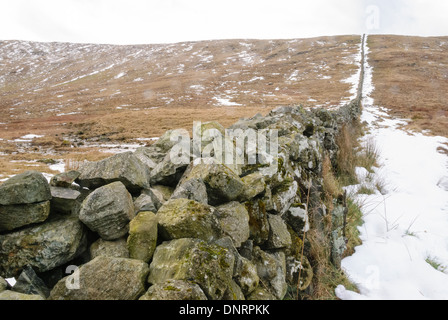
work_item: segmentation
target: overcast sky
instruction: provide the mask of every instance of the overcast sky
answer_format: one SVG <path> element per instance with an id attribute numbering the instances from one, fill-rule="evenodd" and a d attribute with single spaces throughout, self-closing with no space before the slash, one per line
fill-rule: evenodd
<path id="1" fill-rule="evenodd" d="M 298 38 L 331 35 L 374 33 L 429 36 L 448 35 L 448 0 L 315 0 L 311 1 L 293 0 L 0 0 L 0 40 L 24 40 L 124 44 L 165 43 L 187 41 L 239 38 L 270 39 L 285 38 Z"/>

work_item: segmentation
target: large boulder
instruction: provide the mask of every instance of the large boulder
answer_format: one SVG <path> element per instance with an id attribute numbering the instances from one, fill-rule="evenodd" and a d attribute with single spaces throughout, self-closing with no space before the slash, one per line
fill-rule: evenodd
<path id="1" fill-rule="evenodd" d="M 157 247 L 150 268 L 148 282 L 152 284 L 158 284 L 163 283 L 168 280 L 188 280 L 198 284 L 206 295 L 208 299 L 219 300 L 223 298 L 232 280 L 234 260 L 234 256 L 225 248 L 197 239 L 190 239 L 184 238 L 165 242 Z"/>
<path id="2" fill-rule="evenodd" d="M 45 223 L 23 229 L 19 231 L 0 236 L 0 274 L 7 277 L 14 277 L 18 276 L 23 268 L 28 264 L 39 272 L 43 272 L 51 270 L 66 263 L 81 254 L 86 248 L 86 230 L 82 223 L 76 218 L 69 217 L 65 218 L 61 217 L 56 217 Z"/>
<path id="3" fill-rule="evenodd" d="M 31 204 L 11 205 L 0 205 L 0 232 L 6 231 L 10 231 L 28 225 L 45 221 L 48 217 L 50 213 L 50 201 L 46 201 L 38 203 Z"/>
<path id="4" fill-rule="evenodd" d="M 45 177 L 40 173 L 36 171 L 28 171 L 10 178 L 0 185 L 0 205 L 30 204 L 48 201 L 51 199 L 51 194 L 49 184 Z"/>
<path id="5" fill-rule="evenodd" d="M 148 167 L 144 164 L 131 152 L 124 152 L 97 162 L 91 162 L 84 165 L 79 169 L 80 175 L 76 181 L 80 186 L 95 189 L 108 184 L 118 181 L 122 182 L 131 193 L 137 193 L 141 190 L 149 187 L 149 176 L 150 172 Z"/>
<path id="6" fill-rule="evenodd" d="M 221 228 L 225 235 L 229 236 L 233 241 L 235 247 L 240 247 L 242 243 L 249 239 L 250 234 L 249 221 L 249 215 L 246 209 L 246 207 L 238 202 L 231 202 L 217 207 L 217 215 Z"/>
<path id="7" fill-rule="evenodd" d="M 162 283 L 151 286 L 145 294 L 141 296 L 139 300 L 181 300 L 207 300 L 206 296 L 200 287 L 195 283 L 183 280 L 168 280 Z"/>
<path id="8" fill-rule="evenodd" d="M 114 182 L 97 189 L 93 192 L 83 201 L 79 215 L 79 219 L 93 231 L 98 233 L 103 240 L 115 240 L 127 234 L 129 230 L 129 222 L 135 217 L 134 206 L 132 198 L 122 182 Z"/>
<path id="9" fill-rule="evenodd" d="M 244 190 L 244 184 L 240 177 L 233 171 L 226 166 L 212 161 L 212 163 L 204 163 L 202 162 L 198 164 L 192 162 L 179 183 L 182 184 L 191 179 L 200 179 L 204 182 L 206 186 L 209 204 L 213 205 L 217 205 L 237 200 Z"/>
<path id="10" fill-rule="evenodd" d="M 142 211 L 130 222 L 129 235 L 127 242 L 130 258 L 137 259 L 147 262 L 149 262 L 153 255 L 157 244 L 158 220 L 155 214 L 149 211 Z"/>
<path id="11" fill-rule="evenodd" d="M 220 237 L 222 233 L 216 214 L 216 209 L 210 206 L 191 200 L 181 198 L 167 201 L 159 210 L 157 214 L 161 236 L 166 240 L 185 238 L 196 238 L 211 241 Z"/>
<path id="12" fill-rule="evenodd" d="M 137 300 L 145 291 L 145 284 L 149 269 L 147 264 L 140 260 L 121 258 L 115 258 L 103 256 L 99 256 L 91 261 L 81 266 L 77 275 L 79 277 L 76 282 L 77 286 L 67 286 L 71 279 L 74 275 L 64 278 L 58 282 L 51 292 L 49 299 L 52 300 Z"/>

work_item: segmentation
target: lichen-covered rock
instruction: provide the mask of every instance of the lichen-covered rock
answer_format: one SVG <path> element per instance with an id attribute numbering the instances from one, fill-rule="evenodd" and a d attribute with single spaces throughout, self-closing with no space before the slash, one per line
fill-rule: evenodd
<path id="1" fill-rule="evenodd" d="M 196 164 L 192 163 L 187 170 L 182 178 L 181 183 L 183 183 L 191 179 L 200 179 L 205 183 L 207 190 L 209 204 L 213 205 L 217 205 L 237 200 L 244 190 L 244 184 L 239 176 L 225 165 L 217 163 L 202 163 Z"/>
<path id="2" fill-rule="evenodd" d="M 259 172 L 255 172 L 255 173 L 250 174 L 242 178 L 242 180 L 244 184 L 244 188 L 243 192 L 241 196 L 241 199 L 248 200 L 253 198 L 265 192 L 266 188 L 266 182 L 263 175 Z"/>
<path id="3" fill-rule="evenodd" d="M 245 206 L 249 215 L 249 223 L 250 237 L 256 245 L 260 245 L 264 243 L 268 240 L 269 236 L 269 232 L 270 228 L 267 216 L 266 206 L 264 201 L 260 199 L 254 199 L 249 201 L 245 202 Z"/>
<path id="4" fill-rule="evenodd" d="M 38 277 L 34 270 L 30 266 L 26 266 L 18 278 L 12 289 L 12 291 L 30 295 L 39 295 L 46 299 L 49 296 L 50 292 L 43 280 Z"/>
<path id="5" fill-rule="evenodd" d="M 39 300 L 45 300 L 42 296 L 38 295 L 32 295 L 15 292 L 10 290 L 6 290 L 2 292 L 0 292 L 0 300 L 8 301 L 12 301 Z"/>
<path id="6" fill-rule="evenodd" d="M 98 233 L 103 240 L 115 240 L 127 234 L 129 229 L 129 223 L 135 216 L 133 200 L 131 196 L 125 187 L 121 182 L 115 182 L 99 188 L 87 196 L 87 198 L 83 201 L 79 215 L 79 219 L 93 231 Z"/>
<path id="7" fill-rule="evenodd" d="M 267 300 L 265 301 L 272 300 L 278 300 L 277 298 L 266 289 L 261 287 L 257 287 L 248 297 L 247 295 L 246 300 L 261 300 L 259 301 Z"/>
<path id="8" fill-rule="evenodd" d="M 298 186 L 298 182 L 291 180 L 286 180 L 281 187 L 276 188 L 273 192 L 272 200 L 274 209 L 280 216 L 287 212 L 291 205 L 295 202 L 297 196 Z"/>
<path id="9" fill-rule="evenodd" d="M 125 237 L 116 240 L 108 241 L 100 238 L 96 241 L 90 246 L 90 255 L 92 260 L 98 256 L 103 256 L 121 258 L 129 258 L 129 251 L 127 245 L 127 241 Z"/>
<path id="10" fill-rule="evenodd" d="M 111 183 L 118 181 L 122 182 L 131 193 L 136 193 L 143 189 L 149 188 L 149 168 L 145 165 L 131 152 L 127 152 L 121 153 L 97 162 L 91 162 L 84 165 L 79 169 L 80 175 L 76 181 L 80 186 L 95 189 Z"/>
<path id="11" fill-rule="evenodd" d="M 7 281 L 4 278 L 0 277 L 0 292 L 5 291 L 7 289 L 8 285 Z"/>
<path id="12" fill-rule="evenodd" d="M 3 235 L 0 235 L 0 274 L 7 277 L 15 277 L 19 275 L 24 266 L 29 265 L 34 268 L 39 272 L 44 272 L 64 264 L 73 259 L 86 250 L 86 230 L 82 223 L 76 218 L 69 217 L 65 218 L 61 217 L 56 217 L 50 221 L 15 232 Z"/>
<path id="13" fill-rule="evenodd" d="M 268 220 L 270 227 L 269 237 L 266 243 L 266 247 L 269 249 L 278 249 L 290 247 L 292 243 L 290 234 L 288 231 L 287 226 L 283 219 L 280 216 L 268 214 Z"/>
<path id="14" fill-rule="evenodd" d="M 279 251 L 273 253 L 269 253 L 262 250 L 258 247 L 254 247 L 254 262 L 257 268 L 257 273 L 260 278 L 260 280 L 274 296 L 278 299 L 282 300 L 286 294 L 287 290 L 286 275 L 286 260 L 284 252 Z"/>
<path id="15" fill-rule="evenodd" d="M 224 234 L 229 236 L 233 241 L 236 248 L 240 247 L 242 243 L 249 239 L 250 234 L 249 221 L 249 215 L 247 211 L 246 207 L 238 202 L 231 202 L 217 207 L 217 215 L 222 231 L 223 229 Z"/>
<path id="16" fill-rule="evenodd" d="M 304 232 L 308 232 L 310 228 L 308 213 L 306 209 L 306 205 L 299 203 L 295 203 L 290 206 L 288 211 L 282 216 L 288 224 L 293 228 L 293 230 L 299 234 L 301 234 Z"/>
<path id="17" fill-rule="evenodd" d="M 206 295 L 208 299 L 218 300 L 223 298 L 229 285 L 233 273 L 234 257 L 228 250 L 217 245 L 209 244 L 207 242 L 197 239 L 188 239 L 184 238 L 165 242 L 157 247 L 150 268 L 150 273 L 147 281 L 152 284 L 163 283 L 168 280 L 189 280 L 198 284 Z"/>
<path id="18" fill-rule="evenodd" d="M 72 189 L 50 186 L 52 196 L 51 203 L 51 208 L 52 212 L 56 212 L 64 214 L 72 214 L 77 204 L 77 200 L 81 197 L 81 192 Z"/>
<path id="19" fill-rule="evenodd" d="M 159 210 L 157 214 L 161 236 L 166 240 L 185 238 L 196 238 L 211 241 L 220 237 L 222 233 L 218 220 L 215 214 L 216 209 L 210 206 L 192 200 L 184 199 L 174 199 L 166 202 Z"/>
<path id="20" fill-rule="evenodd" d="M 71 170 L 71 171 L 64 172 L 56 175 L 51 178 L 50 182 L 50 186 L 65 188 L 69 188 L 75 181 L 80 175 L 80 172 L 79 172 L 75 170 Z"/>
<path id="21" fill-rule="evenodd" d="M 232 301 L 234 300 L 237 301 L 245 300 L 245 297 L 243 292 L 239 285 L 233 280 L 230 280 L 230 282 L 225 294 L 223 297 L 223 300 Z"/>
<path id="22" fill-rule="evenodd" d="M 206 186 L 202 179 L 197 179 L 194 178 L 187 180 L 178 186 L 177 186 L 171 198 L 172 199 L 180 199 L 178 198 L 190 199 L 204 204 L 208 204 L 208 198 Z"/>
<path id="23" fill-rule="evenodd" d="M 152 285 L 145 294 L 138 300 L 178 300 L 176 301 L 185 300 L 191 300 L 196 301 L 203 300 L 207 300 L 206 296 L 200 287 L 195 283 L 183 280 L 168 280 L 162 283 Z"/>
<path id="24" fill-rule="evenodd" d="M 67 286 L 67 283 L 73 275 L 60 280 L 52 290 L 49 299 L 52 300 L 137 300 L 145 291 L 145 283 L 149 270 L 148 265 L 144 262 L 139 260 L 122 258 L 115 258 L 103 256 L 99 256 L 91 261 L 83 265 L 79 269 L 78 288 Z"/>
<path id="25" fill-rule="evenodd" d="M 310 285 L 312 281 L 314 274 L 313 269 L 307 257 L 298 255 L 299 256 L 288 256 L 286 259 L 286 280 L 289 285 L 296 287 L 299 285 L 299 290 L 302 291 L 306 290 Z M 300 283 L 299 280 L 299 273 L 300 275 Z"/>
<path id="26" fill-rule="evenodd" d="M 51 194 L 49 185 L 45 177 L 40 173 L 36 171 L 28 171 L 21 174 L 11 177 L 0 185 L 0 205 L 30 204 L 47 201 L 51 199 Z"/>
<path id="27" fill-rule="evenodd" d="M 31 204 L 9 205 L 0 205 L 0 232 L 7 231 L 11 231 L 15 229 L 35 223 L 43 222 L 47 219 L 50 213 L 50 201 L 45 201 L 38 203 Z"/>
<path id="28" fill-rule="evenodd" d="M 129 234 L 127 242 L 130 258 L 141 260 L 145 262 L 149 262 L 153 255 L 157 244 L 158 220 L 155 214 L 149 211 L 141 211 L 130 223 Z"/>
<path id="29" fill-rule="evenodd" d="M 258 287 L 259 283 L 259 277 L 257 273 L 257 269 L 255 265 L 249 260 L 243 257 L 239 257 L 240 261 L 240 267 L 237 273 L 234 278 L 236 282 L 240 287 L 245 296 L 249 295 L 251 293 Z"/>

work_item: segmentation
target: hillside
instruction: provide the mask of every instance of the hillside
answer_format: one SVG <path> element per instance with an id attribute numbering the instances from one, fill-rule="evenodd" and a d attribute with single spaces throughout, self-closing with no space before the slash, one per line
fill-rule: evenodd
<path id="1" fill-rule="evenodd" d="M 96 159 L 106 156 L 97 149 L 115 152 L 117 144 L 143 144 L 150 138 L 159 137 L 166 129 L 183 128 L 190 130 L 194 121 L 218 120 L 226 127 L 242 117 L 250 117 L 258 113 L 265 114 L 277 106 L 294 105 L 336 107 L 350 100 L 358 69 L 360 36 L 346 36 L 309 39 L 277 40 L 238 40 L 193 42 L 173 44 L 124 46 L 58 43 L 38 43 L 18 41 L 0 41 L 0 128 L 1 174 L 18 172 L 30 165 L 51 173 L 45 164 L 35 163 L 36 159 Z M 30 139 L 26 139 L 29 134 L 38 135 Z"/>
<path id="2" fill-rule="evenodd" d="M 191 129 L 193 121 L 218 120 L 225 128 L 242 117 L 250 117 L 258 113 L 266 114 L 277 106 L 301 104 L 306 107 L 324 107 L 330 109 L 349 101 L 356 86 L 360 55 L 360 36 L 339 36 L 308 39 L 276 40 L 227 40 L 127 46 L 13 41 L 0 41 L 0 169 L 1 179 L 32 167 L 50 173 L 56 173 L 58 166 L 49 168 L 47 164 L 60 165 L 86 160 L 97 160 L 106 157 L 108 152 L 115 153 L 149 143 L 168 129 L 179 128 Z M 370 36 L 368 43 L 375 87 L 372 97 L 378 105 L 390 110 L 390 114 L 412 120 L 408 127 L 434 134 L 448 136 L 448 59 L 445 53 L 448 42 L 448 37 L 429 38 L 394 36 Z"/>

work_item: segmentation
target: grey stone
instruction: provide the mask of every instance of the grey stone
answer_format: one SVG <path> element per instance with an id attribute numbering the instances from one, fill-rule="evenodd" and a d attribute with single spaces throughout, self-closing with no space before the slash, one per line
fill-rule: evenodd
<path id="1" fill-rule="evenodd" d="M 138 198 L 134 200 L 134 203 L 135 213 L 137 213 L 141 211 L 150 211 L 156 213 L 161 206 L 162 206 L 162 202 L 159 199 L 151 189 L 146 189 L 148 190 L 143 190 L 139 197 Z"/>
<path id="2" fill-rule="evenodd" d="M 64 214 L 72 214 L 77 204 L 77 200 L 80 198 L 81 194 L 79 191 L 67 188 L 58 187 L 50 186 L 52 197 L 51 204 L 51 208 L 52 212 L 56 212 Z"/>
<path id="3" fill-rule="evenodd" d="M 149 262 L 153 255 L 157 244 L 158 222 L 156 215 L 152 212 L 148 211 L 142 211 L 130 222 L 129 235 L 127 239 L 127 244 L 129 251 L 130 258 L 141 260 L 145 262 Z"/>
<path id="4" fill-rule="evenodd" d="M 175 187 L 178 183 L 188 165 L 188 164 L 173 158 L 171 152 L 168 152 L 164 158 L 151 172 L 150 176 L 150 180 L 151 184 L 160 184 Z"/>
<path id="5" fill-rule="evenodd" d="M 7 231 L 11 231 L 18 228 L 30 225 L 30 224 L 44 222 L 48 217 L 50 213 L 50 201 L 46 201 L 38 203 L 31 204 L 11 205 L 0 205 L 0 232 Z"/>
<path id="6" fill-rule="evenodd" d="M 28 171 L 21 174 L 11 177 L 0 185 L 0 205 L 30 204 L 47 201 L 51 199 L 51 194 L 49 185 L 45 177 L 40 173 L 36 171 Z"/>
<path id="7" fill-rule="evenodd" d="M 278 300 L 277 298 L 266 289 L 265 288 L 257 287 L 248 297 L 247 295 L 246 300 L 256 300 L 263 301 L 274 300 Z"/>
<path id="8" fill-rule="evenodd" d="M 42 279 L 39 278 L 33 269 L 29 266 L 25 266 L 22 272 L 18 278 L 12 289 L 12 291 L 30 295 L 39 295 L 46 299 L 50 295 L 50 291 L 45 284 Z"/>
<path id="9" fill-rule="evenodd" d="M 131 193 L 136 193 L 143 189 L 149 188 L 149 176 L 150 172 L 147 166 L 142 163 L 132 152 L 124 152 L 97 162 L 91 162 L 84 165 L 78 170 L 81 174 L 76 181 L 83 187 L 86 187 L 90 189 L 95 189 L 111 183 L 118 181 L 122 182 Z"/>
<path id="10" fill-rule="evenodd" d="M 10 290 L 5 290 L 7 291 L 0 292 L 0 300 L 9 301 L 13 301 L 32 300 L 45 300 L 42 296 L 38 295 L 30 295 L 12 291 Z"/>
<path id="11" fill-rule="evenodd" d="M 177 186 L 171 198 L 172 199 L 177 199 L 181 198 L 190 199 L 204 204 L 208 204 L 208 198 L 206 186 L 202 179 L 194 179 L 194 178 L 186 181 L 180 185 Z"/>
<path id="12" fill-rule="evenodd" d="M 257 269 L 255 265 L 249 260 L 243 257 L 240 257 L 240 267 L 237 273 L 234 278 L 236 282 L 240 287 L 245 296 L 249 295 L 251 293 L 258 287 L 260 279 L 257 273 Z"/>
<path id="13" fill-rule="evenodd" d="M 269 253 L 262 250 L 258 247 L 254 247 L 254 262 L 257 268 L 257 273 L 261 281 L 274 296 L 278 299 L 282 300 L 287 293 L 286 272 L 286 258 L 284 252 L 278 251 L 280 252 Z"/>
<path id="14" fill-rule="evenodd" d="M 86 230 L 80 221 L 74 217 L 55 217 L 50 221 L 15 232 L 4 235 L 0 235 L 0 274 L 7 277 L 14 277 L 18 276 L 23 268 L 28 264 L 39 272 L 43 272 L 51 270 L 66 263 L 81 254 L 86 248 Z"/>
<path id="15" fill-rule="evenodd" d="M 211 241 L 220 237 L 222 233 L 218 220 L 215 214 L 215 208 L 192 200 L 184 199 L 174 199 L 166 202 L 159 210 L 157 214 L 161 236 L 166 240 L 185 238 L 196 238 Z"/>
<path id="16" fill-rule="evenodd" d="M 217 207 L 217 215 L 221 228 L 226 236 L 227 235 L 232 239 L 234 244 L 237 248 L 241 246 L 242 243 L 249 239 L 250 234 L 249 221 L 249 215 L 246 209 L 246 207 L 238 202 L 231 202 Z"/>
<path id="17" fill-rule="evenodd" d="M 293 230 L 299 234 L 301 234 L 304 232 L 308 232 L 310 228 L 309 219 L 308 213 L 306 209 L 306 205 L 300 203 L 292 204 L 288 211 L 282 216 L 288 224 L 293 228 Z"/>
<path id="18" fill-rule="evenodd" d="M 206 295 L 208 299 L 219 300 L 223 298 L 232 278 L 234 259 L 233 255 L 225 248 L 197 239 L 188 239 L 184 238 L 165 242 L 157 247 L 150 268 L 150 273 L 147 281 L 152 284 L 163 283 L 168 280 L 189 280 L 198 284 Z"/>
<path id="19" fill-rule="evenodd" d="M 295 181 L 288 180 L 283 183 L 283 185 L 275 190 L 274 190 L 272 198 L 273 205 L 273 209 L 278 213 L 276 214 L 282 215 L 286 213 L 297 198 L 298 185 L 299 184 Z"/>
<path id="20" fill-rule="evenodd" d="M 6 280 L 4 278 L 0 277 L 0 292 L 4 291 L 8 288 L 8 284 Z"/>
<path id="21" fill-rule="evenodd" d="M 250 174 L 242 178 L 242 180 L 244 184 L 244 190 L 241 196 L 241 199 L 248 200 L 249 200 L 259 195 L 264 192 L 265 192 L 266 188 L 266 182 L 263 175 L 259 172 L 255 172 L 255 173 Z"/>
<path id="22" fill-rule="evenodd" d="M 256 245 L 260 245 L 264 243 L 268 240 L 270 227 L 267 217 L 268 214 L 266 210 L 265 202 L 260 199 L 253 199 L 244 203 L 249 214 L 249 219 L 250 237 Z"/>
<path id="23" fill-rule="evenodd" d="M 52 300 L 137 300 L 145 291 L 145 283 L 149 270 L 148 265 L 144 262 L 139 260 L 122 258 L 115 258 L 103 256 L 99 256 L 91 261 L 83 265 L 79 269 L 79 288 L 74 288 L 67 286 L 67 282 L 71 284 L 70 280 L 73 275 L 60 280 L 52 290 L 49 299 Z"/>
<path id="24" fill-rule="evenodd" d="M 83 201 L 79 215 L 79 219 L 93 231 L 98 233 L 103 240 L 115 240 L 127 234 L 129 229 L 129 222 L 134 218 L 135 214 L 132 198 L 125 187 L 121 182 L 115 182 L 99 188 L 87 196 L 87 198 Z"/>
<path id="25" fill-rule="evenodd" d="M 223 295 L 223 300 L 232 301 L 232 300 L 236 301 L 240 301 L 245 300 L 245 297 L 243 292 L 239 285 L 233 280 L 230 280 L 229 285 L 226 291 L 224 297 Z"/>
<path id="26" fill-rule="evenodd" d="M 275 249 L 288 248 L 292 243 L 291 237 L 288 231 L 287 226 L 283 219 L 280 216 L 268 214 L 268 220 L 270 227 L 269 237 L 266 246 L 269 249 Z"/>
<path id="27" fill-rule="evenodd" d="M 108 241 L 100 238 L 96 241 L 90 246 L 90 252 L 91 260 L 101 255 L 103 256 L 121 258 L 129 258 L 129 250 L 128 250 L 126 238 L 123 237 L 116 240 Z"/>
<path id="28" fill-rule="evenodd" d="M 224 165 L 215 163 L 201 163 L 199 164 L 191 163 L 180 183 L 182 183 L 191 179 L 200 179 L 205 183 L 207 190 L 209 204 L 213 205 L 217 205 L 237 200 L 244 190 L 244 184 L 240 177 L 230 169 Z"/>
<path id="29" fill-rule="evenodd" d="M 200 287 L 195 283 L 183 280 L 168 280 L 162 283 L 152 285 L 145 294 L 141 296 L 139 300 L 191 300 L 196 301 L 203 300 L 207 300 L 206 296 Z"/>
<path id="30" fill-rule="evenodd" d="M 51 178 L 50 182 L 50 186 L 65 188 L 69 188 L 75 181 L 80 175 L 80 172 L 73 170 L 70 171 L 61 173 L 56 175 Z"/>

